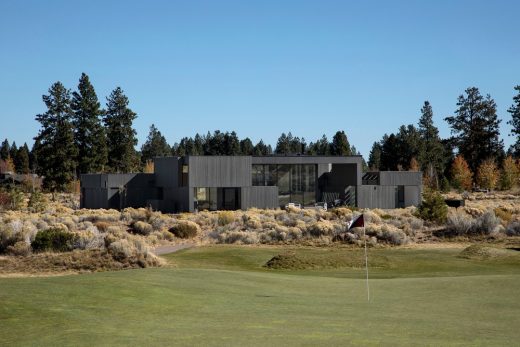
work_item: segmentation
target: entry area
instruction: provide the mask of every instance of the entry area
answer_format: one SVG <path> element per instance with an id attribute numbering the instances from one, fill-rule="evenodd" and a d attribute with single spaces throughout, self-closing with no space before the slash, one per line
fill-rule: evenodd
<path id="1" fill-rule="evenodd" d="M 237 210 L 241 208 L 241 189 L 236 187 L 198 187 L 194 189 L 194 209 L 201 211 L 206 210 L 212 211 L 217 210 Z"/>

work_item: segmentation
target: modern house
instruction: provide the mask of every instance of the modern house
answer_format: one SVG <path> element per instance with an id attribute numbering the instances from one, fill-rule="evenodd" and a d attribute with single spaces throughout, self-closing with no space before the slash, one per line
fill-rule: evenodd
<path id="1" fill-rule="evenodd" d="M 296 203 L 305 206 L 313 206 L 319 202 L 331 202 L 339 199 L 348 205 L 364 208 L 396 208 L 417 205 L 421 202 L 422 182 L 422 172 L 398 172 L 394 171 L 362 173 L 362 156 L 308 156 L 298 155 L 296 156 L 203 156 L 163 157 L 154 159 L 155 173 L 117 174 L 89 174 L 81 175 L 81 208 L 101 208 L 150 207 L 165 212 L 176 212 L 200 210 L 231 210 L 252 208 L 274 208 L 283 207 L 288 203 Z"/>

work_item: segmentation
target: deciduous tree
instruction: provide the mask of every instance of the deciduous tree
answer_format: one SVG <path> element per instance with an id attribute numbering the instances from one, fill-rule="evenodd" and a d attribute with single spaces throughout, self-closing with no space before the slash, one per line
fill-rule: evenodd
<path id="1" fill-rule="evenodd" d="M 504 190 L 508 190 L 512 188 L 517 185 L 519 178 L 519 170 L 518 165 L 514 159 L 510 156 L 507 156 L 502 163 L 502 167 L 500 179 L 500 188 Z"/>
<path id="2" fill-rule="evenodd" d="M 494 160 L 490 159 L 486 159 L 488 160 L 483 161 L 478 168 L 477 173 L 477 184 L 482 188 L 489 189 L 491 190 L 496 188 L 500 175 L 497 167 Z"/>
<path id="3" fill-rule="evenodd" d="M 452 186 L 460 190 L 470 190 L 472 187 L 472 181 L 473 175 L 470 169 L 468 164 L 462 156 L 458 155 L 453 162 L 451 170 Z"/>

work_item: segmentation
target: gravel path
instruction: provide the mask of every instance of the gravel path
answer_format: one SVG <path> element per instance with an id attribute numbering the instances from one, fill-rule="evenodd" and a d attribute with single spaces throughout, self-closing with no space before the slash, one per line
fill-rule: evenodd
<path id="1" fill-rule="evenodd" d="M 180 250 L 189 248 L 194 247 L 194 244 L 189 243 L 185 243 L 183 244 L 172 245 L 164 246 L 160 246 L 154 249 L 154 253 L 157 255 L 162 255 L 171 253 L 176 252 Z"/>

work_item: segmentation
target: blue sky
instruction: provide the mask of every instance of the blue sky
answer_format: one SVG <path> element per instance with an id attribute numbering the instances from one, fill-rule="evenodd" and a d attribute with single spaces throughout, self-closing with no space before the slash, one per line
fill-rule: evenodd
<path id="1" fill-rule="evenodd" d="M 150 125 L 154 122 L 171 144 L 182 137 L 215 130 L 235 130 L 241 138 L 248 136 L 255 142 L 261 139 L 274 145 L 279 134 L 289 131 L 312 142 L 325 134 L 330 138 L 336 130 L 345 130 L 351 142 L 367 157 L 373 142 L 379 140 L 384 133 L 395 132 L 401 124 L 417 123 L 424 100 L 432 102 L 436 122 L 444 138 L 450 135 L 443 118 L 453 114 L 458 96 L 469 86 L 477 86 L 483 94 L 489 93 L 497 101 L 502 133 L 507 148 L 510 143 L 507 108 L 511 105 L 515 85 L 520 83 L 520 52 L 518 24 L 519 1 L 244 1 L 0 1 L 0 138 L 31 143 L 40 126 L 33 118 L 45 110 L 41 97 L 55 81 L 62 81 L 68 88 L 75 89 L 82 71 L 89 75 L 103 104 L 112 89 L 121 85 L 130 100 L 130 107 L 139 114 L 135 123 L 140 145 L 144 142 Z"/>

